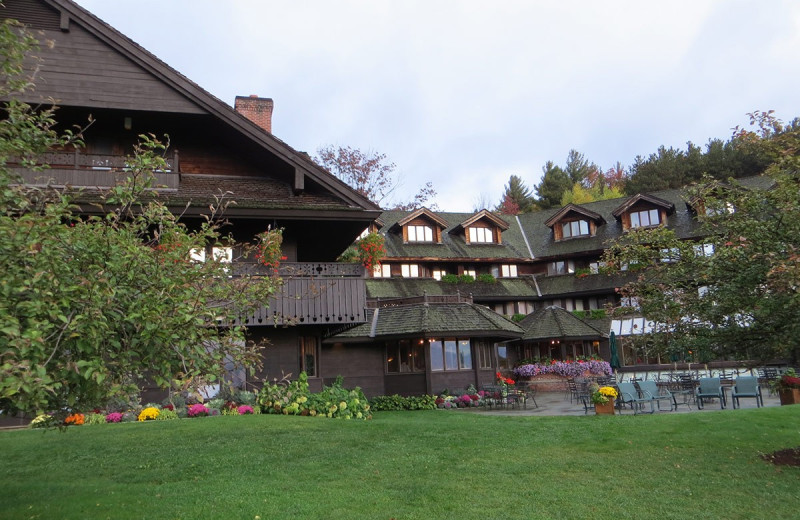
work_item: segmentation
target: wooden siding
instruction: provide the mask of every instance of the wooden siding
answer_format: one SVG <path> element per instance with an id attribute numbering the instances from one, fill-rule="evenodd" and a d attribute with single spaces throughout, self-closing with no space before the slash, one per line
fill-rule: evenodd
<path id="1" fill-rule="evenodd" d="M 260 308 L 252 315 L 235 324 L 243 324 L 249 327 L 262 326 L 316 324 L 328 325 L 366 322 L 366 296 L 364 278 L 291 278 L 285 280 L 278 294 L 272 297 L 265 306 Z"/>
<path id="2" fill-rule="evenodd" d="M 66 31 L 61 31 L 61 14 L 39 3 L 28 0 L 9 0 L 0 16 L 17 18 L 34 29 L 44 30 L 42 41 L 51 40 L 56 44 L 51 48 L 44 42 L 37 54 L 43 59 L 34 91 L 25 95 L 25 101 L 36 102 L 52 97 L 62 106 L 83 106 L 95 108 L 111 108 L 189 113 L 206 113 L 203 109 L 164 83 L 158 78 L 85 30 L 77 21 L 71 20 Z"/>
<path id="3" fill-rule="evenodd" d="M 106 170 L 81 170 L 52 168 L 42 171 L 16 170 L 16 173 L 20 174 L 25 184 L 32 185 L 43 185 L 49 183 L 56 186 L 95 187 L 103 187 L 108 188 L 120 184 L 127 177 L 125 173 Z M 156 173 L 154 181 L 155 186 L 159 189 L 177 190 L 179 183 L 179 175 L 171 173 Z"/>
<path id="4" fill-rule="evenodd" d="M 323 344 L 319 361 L 320 373 L 326 385 L 340 375 L 344 378 L 344 384 L 345 388 L 361 387 L 367 397 L 386 394 L 384 379 L 384 362 L 385 348 L 372 344 L 342 344 L 338 343 L 333 345 Z"/>

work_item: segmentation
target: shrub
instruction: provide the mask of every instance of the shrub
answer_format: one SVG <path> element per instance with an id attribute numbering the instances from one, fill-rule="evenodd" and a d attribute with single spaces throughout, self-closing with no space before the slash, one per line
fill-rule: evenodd
<path id="1" fill-rule="evenodd" d="M 160 414 L 156 418 L 156 420 L 174 420 L 179 418 L 177 412 L 165 408 L 160 411 Z"/>
<path id="2" fill-rule="evenodd" d="M 475 279 L 472 275 L 464 274 L 458 276 L 458 282 L 461 283 L 474 283 Z"/>
<path id="3" fill-rule="evenodd" d="M 123 421 L 123 413 L 117 412 L 111 412 L 105 416 L 105 419 L 106 423 L 118 423 Z"/>
<path id="4" fill-rule="evenodd" d="M 89 425 L 106 424 L 106 419 L 105 415 L 98 413 L 90 413 L 85 415 L 84 424 Z"/>
<path id="5" fill-rule="evenodd" d="M 67 416 L 64 420 L 64 426 L 74 425 L 76 426 L 83 425 L 85 421 L 85 417 L 84 414 L 79 413 L 75 413 Z"/>
<path id="6" fill-rule="evenodd" d="M 453 274 L 448 274 L 441 276 L 440 282 L 449 283 L 453 284 L 458 283 L 459 279 L 457 275 Z"/>
<path id="7" fill-rule="evenodd" d="M 410 396 L 406 397 L 395 394 L 388 396 L 377 396 L 372 398 L 370 402 L 374 411 L 392 411 L 415 410 L 431 410 L 436 408 L 437 404 L 435 396 L 428 395 L 418 396 Z"/>
<path id="8" fill-rule="evenodd" d="M 30 428 L 48 428 L 56 426 L 56 419 L 52 416 L 48 414 L 40 414 L 30 422 Z"/>
<path id="9" fill-rule="evenodd" d="M 476 277 L 478 282 L 487 283 L 496 283 L 496 280 L 494 276 L 490 274 L 486 273 L 482 274 L 480 274 Z"/>

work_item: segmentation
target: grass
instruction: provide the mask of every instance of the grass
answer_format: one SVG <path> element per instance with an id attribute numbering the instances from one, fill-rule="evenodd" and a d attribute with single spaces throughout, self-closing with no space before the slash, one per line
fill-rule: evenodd
<path id="1" fill-rule="evenodd" d="M 787 519 L 800 517 L 800 468 L 771 466 L 759 458 L 759 454 L 800 445 L 800 407 L 790 406 L 697 414 L 663 414 L 654 416 L 562 417 L 498 417 L 465 412 L 382 412 L 369 422 L 266 415 L 76 427 L 64 432 L 34 430 L 0 432 L 3 469 L 0 475 L 0 518 L 221 519 L 473 519 L 600 518 Z"/>

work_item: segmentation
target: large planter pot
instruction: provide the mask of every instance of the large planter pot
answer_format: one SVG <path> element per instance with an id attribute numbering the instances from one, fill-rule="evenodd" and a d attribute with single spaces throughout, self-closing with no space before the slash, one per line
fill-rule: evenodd
<path id="1" fill-rule="evenodd" d="M 800 389 L 790 388 L 788 389 L 780 389 L 779 394 L 781 405 L 800 404 Z"/>
<path id="2" fill-rule="evenodd" d="M 597 415 L 614 415 L 615 411 L 614 404 L 614 400 L 612 399 L 606 403 L 602 404 L 595 404 L 595 410 Z"/>

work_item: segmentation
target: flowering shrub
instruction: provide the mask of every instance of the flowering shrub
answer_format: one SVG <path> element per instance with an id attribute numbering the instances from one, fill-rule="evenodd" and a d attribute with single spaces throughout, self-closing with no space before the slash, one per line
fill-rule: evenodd
<path id="1" fill-rule="evenodd" d="M 282 228 L 275 230 L 269 230 L 256 236 L 258 243 L 256 247 L 255 260 L 266 267 L 277 269 L 280 264 L 280 260 L 285 260 L 286 257 L 281 256 L 282 234 Z"/>
<path id="2" fill-rule="evenodd" d="M 247 405 L 241 405 L 243 406 L 239 406 L 237 410 L 239 415 L 244 415 L 253 414 L 254 412 L 253 408 L 251 406 Z"/>
<path id="3" fill-rule="evenodd" d="M 202 404 L 199 403 L 192 405 L 188 408 L 187 413 L 188 417 L 200 417 L 209 415 L 209 409 Z"/>
<path id="4" fill-rule="evenodd" d="M 54 425 L 54 417 L 48 414 L 40 414 L 30 422 L 30 428 L 48 428 Z"/>
<path id="5" fill-rule="evenodd" d="M 122 422 L 123 418 L 123 413 L 115 412 L 113 412 L 106 415 L 105 419 L 107 423 L 118 423 Z"/>
<path id="6" fill-rule="evenodd" d="M 66 426 L 73 425 L 84 425 L 84 414 L 79 413 L 75 413 L 70 415 L 65 418 L 64 423 Z"/>
<path id="7" fill-rule="evenodd" d="M 381 261 L 386 255 L 385 246 L 385 240 L 383 236 L 375 232 L 371 232 L 359 240 L 356 245 L 356 249 L 359 260 L 367 270 L 371 270 L 374 266 L 379 265 Z"/>
<path id="8" fill-rule="evenodd" d="M 782 390 L 795 389 L 800 389 L 800 377 L 798 377 L 794 369 L 789 368 L 776 380 L 773 386 L 778 391 Z"/>
<path id="9" fill-rule="evenodd" d="M 595 375 L 611 375 L 613 372 L 609 363 L 605 361 L 595 360 L 590 360 L 586 361 L 581 360 L 577 361 L 553 361 L 548 364 L 537 363 L 521 365 L 512 370 L 518 377 L 532 377 L 543 374 L 551 374 L 566 377 L 579 377 L 587 373 Z"/>
<path id="10" fill-rule="evenodd" d="M 332 385 L 323 387 L 321 392 L 313 394 L 308 390 L 307 376 L 305 372 L 301 372 L 297 380 L 288 384 L 278 383 L 264 385 L 258 397 L 258 401 L 264 413 L 278 413 L 286 415 L 320 416 L 329 418 L 360 419 L 371 419 L 370 405 L 360 388 L 348 389 L 343 387 L 342 379 L 338 378 Z"/>
<path id="11" fill-rule="evenodd" d="M 616 389 L 612 387 L 608 386 L 602 386 L 604 387 L 599 387 L 593 391 L 591 397 L 591 401 L 595 404 L 605 404 L 614 399 L 618 398 L 618 393 Z"/>
<path id="12" fill-rule="evenodd" d="M 142 422 L 146 420 L 153 420 L 157 419 L 160 414 L 159 408 L 151 407 L 147 407 L 140 412 L 137 418 L 138 421 Z"/>

